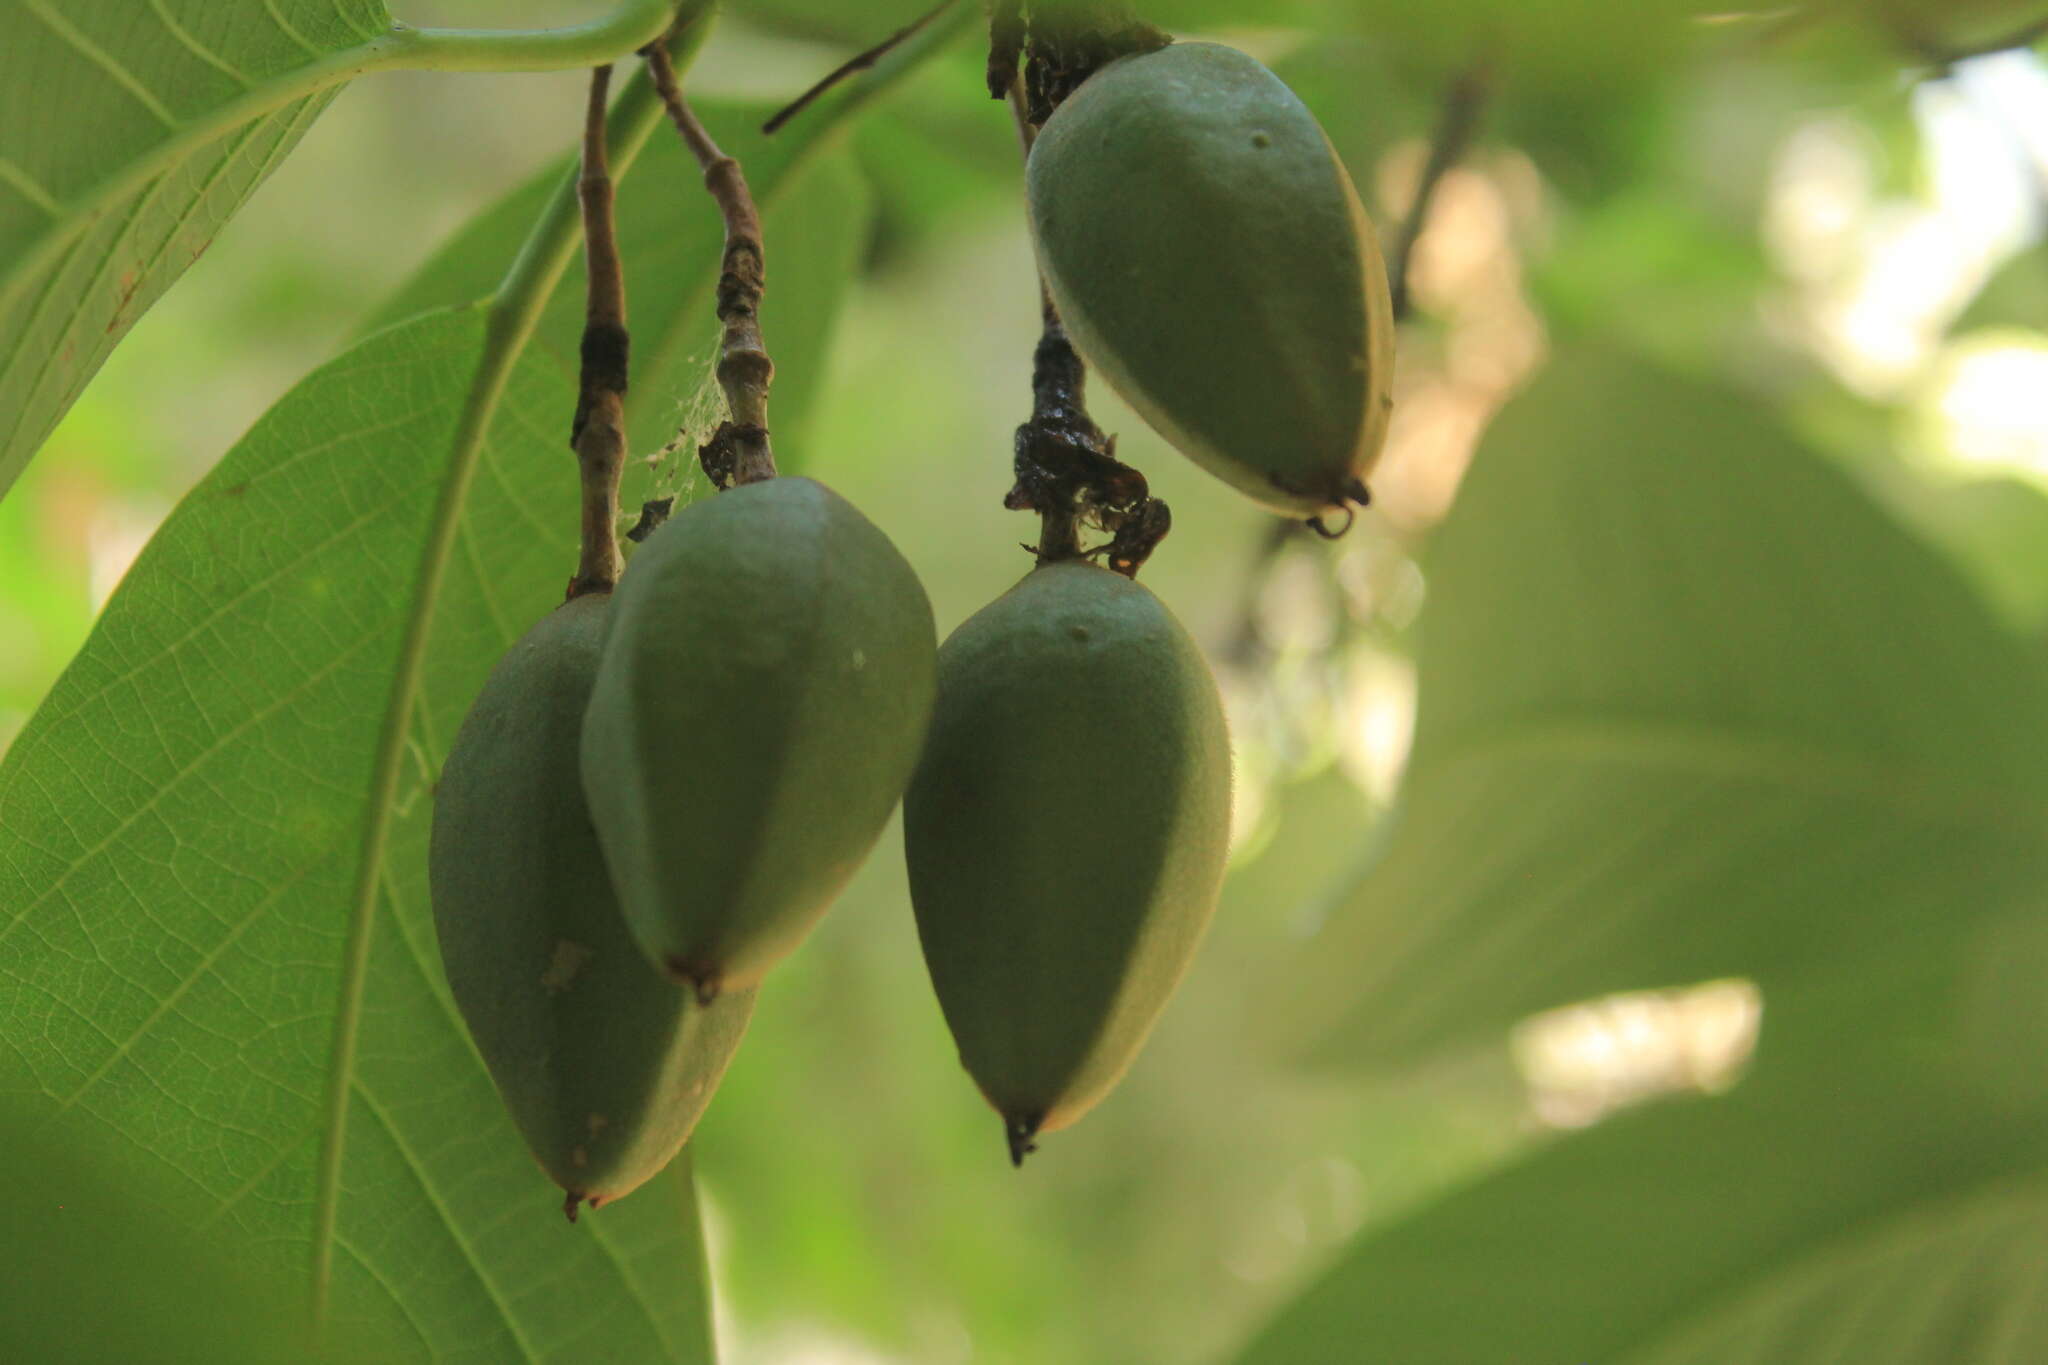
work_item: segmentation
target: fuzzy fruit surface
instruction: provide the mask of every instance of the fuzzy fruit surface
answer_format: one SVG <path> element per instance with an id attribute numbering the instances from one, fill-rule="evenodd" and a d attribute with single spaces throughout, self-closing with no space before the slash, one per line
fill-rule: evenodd
<path id="1" fill-rule="evenodd" d="M 926 750 L 905 800 L 906 852 L 914 909 L 927 965 L 963 1063 L 1017 1140 L 1071 1123 L 1105 1096 L 1135 1057 L 1197 949 L 1217 901 L 1229 836 L 1232 760 L 1215 681 L 1193 641 L 1152 592 L 1111 570 L 1071 561 L 1040 567 L 957 629 L 939 653 L 939 698 Z"/>
<path id="2" fill-rule="evenodd" d="M 1091 77 L 1046 121 L 1028 161 L 1028 207 L 1039 264 L 1073 342 L 1120 394 L 1182 452 L 1272 511 L 1309 516 L 1343 503 L 1351 480 L 1364 478 L 1384 441 L 1391 400 L 1393 325 L 1385 265 L 1351 181 L 1312 114 L 1280 80 L 1252 58 L 1224 46 L 1189 42 L 1114 62 Z"/>
<path id="3" fill-rule="evenodd" d="M 517 1126 L 547 1175 L 573 1196 L 594 1206 L 627 1193 L 657 1173 L 685 1143 L 716 1088 L 752 1014 L 752 993 L 732 994 L 706 1007 L 649 966 L 630 937 L 609 880 L 581 788 L 578 739 L 606 624 L 609 597 L 592 594 L 558 607 L 512 646 L 488 679 L 454 741 L 437 786 L 430 852 L 431 897 L 444 966 L 458 1007 Z"/>
<path id="4" fill-rule="evenodd" d="M 585 785 L 628 921 L 647 958 L 705 994 L 750 987 L 799 944 L 870 851 L 907 783 L 929 721 L 934 685 L 935 634 L 929 601 L 910 566 L 881 531 L 838 495 L 812 480 L 790 477 L 743 485 L 689 506 L 649 537 L 622 579 L 582 741 Z"/>

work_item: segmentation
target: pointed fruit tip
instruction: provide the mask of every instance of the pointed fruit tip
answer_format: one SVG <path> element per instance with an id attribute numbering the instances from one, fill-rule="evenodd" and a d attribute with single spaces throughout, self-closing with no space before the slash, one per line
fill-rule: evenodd
<path id="1" fill-rule="evenodd" d="M 717 1000 L 722 990 L 722 980 L 719 975 L 702 973 L 694 969 L 681 957 L 670 957 L 667 962 L 668 974 L 675 980 L 691 990 L 696 1001 L 701 1006 L 707 1008 Z"/>
<path id="2" fill-rule="evenodd" d="M 566 1219 L 570 1224 L 577 1224 L 579 1216 L 579 1207 L 584 1198 L 583 1194 L 571 1190 L 566 1196 L 563 1205 L 563 1212 Z"/>
<path id="3" fill-rule="evenodd" d="M 1024 1158 L 1038 1149 L 1034 1139 L 1039 1129 L 1041 1120 L 1034 1118 L 1005 1118 L 1005 1131 L 1008 1148 L 1013 1167 L 1021 1168 Z"/>

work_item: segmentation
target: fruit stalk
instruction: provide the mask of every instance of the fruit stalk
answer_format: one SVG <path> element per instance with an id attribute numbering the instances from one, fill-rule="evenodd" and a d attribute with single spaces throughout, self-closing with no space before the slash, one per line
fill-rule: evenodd
<path id="1" fill-rule="evenodd" d="M 578 458 L 582 493 L 579 568 L 568 589 L 568 598 L 614 589 L 623 565 L 615 534 L 626 445 L 623 402 L 628 383 L 630 338 L 626 325 L 626 296 L 614 216 L 614 192 L 606 157 L 606 113 L 611 67 L 605 64 L 592 70 L 577 190 L 585 229 L 587 289 L 586 320 L 581 343 L 580 389 L 570 440 Z"/>
<path id="2" fill-rule="evenodd" d="M 679 87 L 665 50 L 656 44 L 645 53 L 655 85 L 675 127 L 702 168 L 705 184 L 721 212 L 725 228 L 724 252 L 717 292 L 717 315 L 724 329 L 715 375 L 727 401 L 728 417 L 698 454 L 707 475 L 720 488 L 767 480 L 777 475 L 767 421 L 768 392 L 775 370 L 759 329 L 759 308 L 765 289 L 765 255 L 759 214 L 738 160 L 723 153 L 690 108 Z"/>
<path id="3" fill-rule="evenodd" d="M 1144 475 L 1114 458 L 1115 442 L 1092 421 L 1085 404 L 1086 364 L 1072 345 L 1051 294 L 1040 276 L 1041 337 L 1034 351 L 1032 417 L 1015 432 L 1013 464 L 1015 482 L 1004 502 L 1008 509 L 1037 511 L 1041 518 L 1040 541 L 1034 549 L 1040 565 L 1104 554 L 1114 570 L 1131 578 L 1170 528 L 1170 512 L 1165 502 L 1151 498 Z M 1012 72 L 1010 102 L 1026 158 L 1035 136 L 1021 82 Z M 1098 551 L 1084 551 L 1079 537 L 1084 518 L 1111 532 L 1112 541 Z"/>

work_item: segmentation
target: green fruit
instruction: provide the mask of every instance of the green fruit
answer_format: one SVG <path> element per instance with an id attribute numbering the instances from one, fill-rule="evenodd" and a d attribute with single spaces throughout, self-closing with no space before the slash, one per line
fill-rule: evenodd
<path id="1" fill-rule="evenodd" d="M 1179 43 L 1153 53 L 1120 59 L 1089 78 L 1047 121 L 1028 160 L 1028 207 L 1039 264 L 1073 342 L 1124 398 L 1178 449 L 1258 502 L 1282 514 L 1313 515 L 1362 496 L 1362 481 L 1383 443 L 1391 404 L 1393 325 L 1385 266 L 1353 185 L 1312 114 L 1276 76 L 1242 52 L 1209 43 Z"/>
<path id="2" fill-rule="evenodd" d="M 432 902 L 444 966 L 457 1005 L 521 1134 L 550 1178 L 564 1189 L 572 1221 L 579 1201 L 597 1206 L 629 1192 L 658 1172 L 688 1139 L 741 1039 L 753 1006 L 752 994 L 736 994 L 704 1007 L 648 966 L 629 934 L 607 875 L 579 778 L 579 734 L 604 635 L 609 598 L 597 594 L 570 601 L 536 624 L 500 660 L 458 732 L 436 789 L 430 858 Z"/>
<path id="3" fill-rule="evenodd" d="M 585 728 L 582 753 L 585 784 L 628 922 L 647 957 L 708 999 L 719 990 L 748 988 L 800 943 L 869 852 L 903 791 L 919 751 L 933 702 L 935 638 L 930 606 L 912 569 L 881 531 L 842 498 L 807 478 L 780 478 L 737 487 L 690 506 L 650 536 L 623 577 Z"/>
<path id="4" fill-rule="evenodd" d="M 905 838 L 912 899 L 927 965 L 964 1065 L 1004 1120 L 1014 1160 L 1021 1161 L 1035 1134 L 1069 1125 L 1107 1094 L 1138 1052 L 1199 944 L 1217 899 L 1230 828 L 1231 757 L 1218 690 L 1194 642 L 1155 596 L 1124 576 L 1080 561 L 1043 565 L 960 627 L 939 652 L 939 698 L 926 750 L 905 800 Z"/>

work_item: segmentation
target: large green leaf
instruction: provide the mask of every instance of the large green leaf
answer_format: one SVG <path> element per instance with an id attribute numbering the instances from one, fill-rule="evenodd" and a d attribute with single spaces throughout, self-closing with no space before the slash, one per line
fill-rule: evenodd
<path id="1" fill-rule="evenodd" d="M 0 1315 L 0 1359 L 54 1365 L 123 1361 L 205 1362 L 209 1365 L 274 1365 L 279 1361 L 309 1359 L 304 1331 L 290 1307 L 289 1287 L 276 1269 L 236 1263 L 213 1238 L 197 1235 L 165 1211 L 150 1184 L 121 1159 L 108 1157 L 104 1134 L 81 1115 L 62 1125 L 35 1124 L 0 1106 L 0 1136 L 11 1159 L 35 1175 L 0 1210 L 0 1273 L 8 1284 L 7 1311 Z M 369 1356 L 354 1343 L 334 1339 L 318 1362 L 367 1362 Z"/>
<path id="2" fill-rule="evenodd" d="M 472 376 L 485 349 L 486 311 L 473 307 L 382 334 L 306 380 L 265 418 L 167 522 L 1 770 L 0 1011 L 9 1045 L 0 1081 L 22 1104 L 89 1114 L 184 1181 L 198 1216 L 309 1271 L 334 1320 L 377 1329 L 387 1358 L 545 1358 L 568 1346 L 629 1358 L 701 1359 L 662 1342 L 701 1340 L 703 1313 L 684 1179 L 568 1231 L 509 1129 L 442 989 L 410 831 L 424 818 L 430 764 L 458 718 L 476 655 L 546 603 L 533 580 L 562 563 L 562 504 L 544 475 L 565 459 L 555 435 L 575 393 L 564 377 L 530 358 L 511 375 L 439 611 L 448 614 L 425 666 L 392 850 L 358 918 L 366 831 L 380 815 L 373 775 L 394 673 L 425 572 L 422 558 Z M 637 1308 L 623 1241 L 671 1248 L 651 1270 L 663 1287 Z"/>
<path id="3" fill-rule="evenodd" d="M 0 496 L 127 330 L 195 259 L 318 115 L 341 83 L 367 71 L 417 66 L 517 68 L 584 65 L 630 51 L 662 28 L 674 6 L 665 0 L 626 0 L 607 21 L 552 33 L 477 34 L 395 27 L 382 0 L 9 0 L 0 6 Z"/>
<path id="4" fill-rule="evenodd" d="M 557 599 L 572 564 L 577 490 L 566 439 L 574 377 L 527 337 L 570 258 L 575 201 L 561 185 L 505 289 L 489 304 L 439 310 L 374 335 L 291 392 L 179 507 L 130 573 L 84 649 L 0 767 L 0 1090 L 44 1111 L 84 1111 L 181 1181 L 205 1220 L 310 1273 L 312 1293 L 331 1318 L 374 1334 L 379 1358 L 702 1360 L 710 1349 L 696 1222 L 685 1168 L 571 1229 L 564 1227 L 474 1057 L 439 976 L 423 885 L 432 775 L 470 698 L 504 645 Z M 636 304 L 634 321 L 659 336 L 716 269 L 716 252 L 677 256 L 664 245 L 626 266 L 633 280 L 685 277 L 659 307 Z M 940 31 L 822 109 L 799 141 L 815 139 L 947 35 Z M 637 79 L 613 127 L 621 173 L 658 116 Z M 636 180 L 624 193 L 667 194 L 676 222 L 712 214 L 694 178 L 675 184 Z M 760 177 L 765 194 L 802 159 Z"/>
<path id="5" fill-rule="evenodd" d="M 2039 986 L 2045 924 L 2037 897 L 2031 912 L 1963 939 L 1891 942 L 1825 982 L 1765 999 L 1763 1046 L 1752 1074 L 1728 1097 L 1656 1106 L 1569 1139 L 1362 1240 L 1265 1330 L 1240 1365 L 1372 1359 L 1420 1365 L 1763 1365 L 1834 1360 L 1869 1365 L 1955 1365 L 2048 1359 L 2048 1303 L 2040 1274 L 2048 1249 L 2048 1093 L 2037 1064 L 2048 1035 Z"/>
<path id="6" fill-rule="evenodd" d="M 1950 565 L 1888 521 L 1845 475 L 1783 436 L 1754 406 L 1611 357 L 1563 358 L 1489 433 L 1433 552 L 1421 664 L 1418 734 L 1407 787 L 1385 845 L 1293 966 L 1274 1013 L 1331 1057 L 1391 1058 L 1552 1005 L 1606 992 L 1740 974 L 1771 989 L 1885 937 L 1952 931 L 2037 886 L 2048 872 L 2048 684 L 2034 651 L 1996 626 Z"/>

